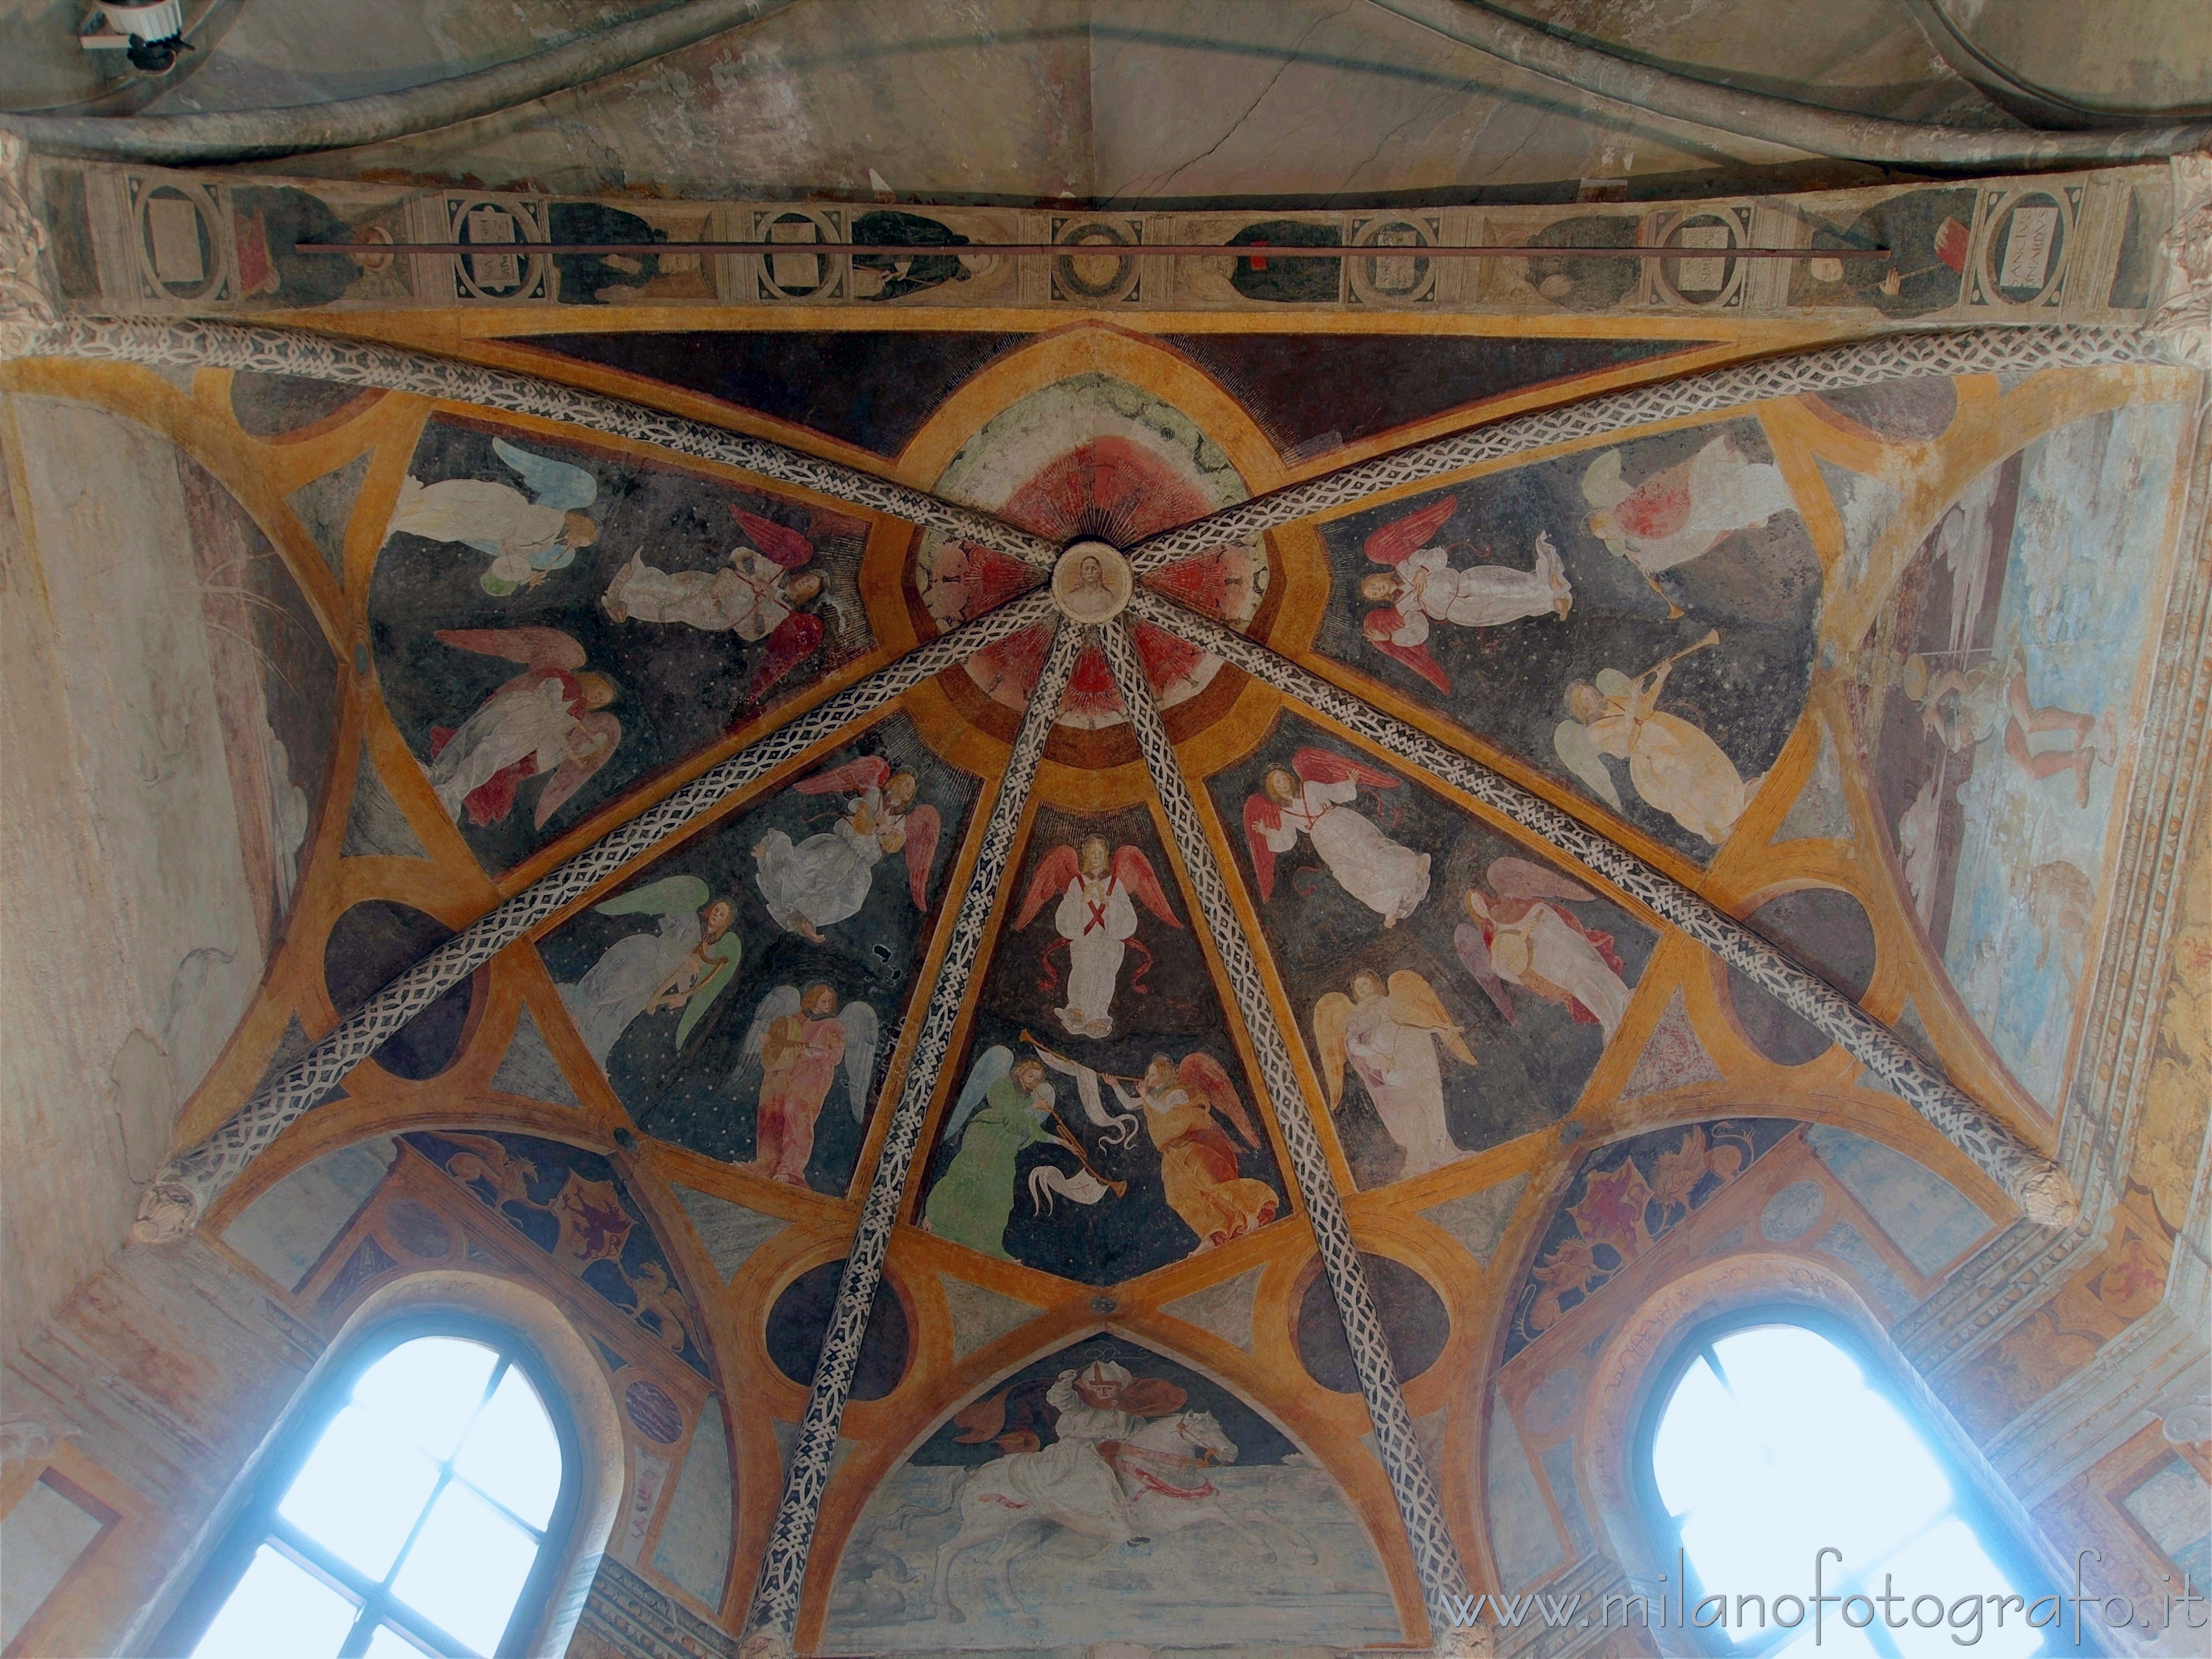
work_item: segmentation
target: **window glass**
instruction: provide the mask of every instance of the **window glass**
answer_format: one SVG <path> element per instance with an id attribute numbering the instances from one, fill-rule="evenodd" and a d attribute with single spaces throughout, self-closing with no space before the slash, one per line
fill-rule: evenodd
<path id="1" fill-rule="evenodd" d="M 375 1659 L 418 1659 L 422 1654 L 488 1655 L 496 1650 L 537 1565 L 563 1488 L 564 1461 L 558 1436 L 541 1396 L 509 1356 L 483 1342 L 440 1334 L 400 1342 L 364 1368 L 266 1513 L 253 1555 L 194 1650 L 209 1659 L 374 1655 Z"/>
<path id="2" fill-rule="evenodd" d="M 1777 1323 L 1741 1328 L 1698 1345 L 1662 1409 L 1650 1439 L 1651 1482 L 1691 1569 L 1691 1595 L 1726 1595 L 1734 1612 L 1741 1597 L 1813 1597 L 1816 1555 L 1830 1549 L 1820 1589 L 1830 1596 L 1861 1596 L 1846 1607 L 1829 1606 L 1818 1651 L 1896 1658 L 1959 1650 L 1948 1624 L 1930 1630 L 1912 1624 L 1911 1598 L 1936 1595 L 1948 1611 L 1966 1599 L 2019 1593 L 1976 1531 L 1950 1477 L 1924 1437 L 1842 1347 L 1806 1326 Z M 1708 1626 L 1716 1639 L 1742 1652 L 1814 1653 L 1810 1623 L 1794 1633 L 1753 1617 L 1741 1626 Z M 2042 1638 L 2014 1616 L 2000 1628 L 1986 1601 L 1976 1653 L 2010 1659 L 2039 1651 Z M 1883 1605 L 1869 1599 L 1893 1589 L 1899 1599 Z"/>

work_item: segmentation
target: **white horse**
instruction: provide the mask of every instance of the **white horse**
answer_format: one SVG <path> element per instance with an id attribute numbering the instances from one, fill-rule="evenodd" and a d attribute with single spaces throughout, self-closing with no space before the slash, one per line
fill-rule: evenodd
<path id="1" fill-rule="evenodd" d="M 1077 1507 L 1056 1490 L 1040 1493 L 1020 1477 L 1024 1452 L 1002 1456 L 974 1470 L 956 1490 L 960 1529 L 937 1552 L 933 1602 L 942 1619 L 964 1623 L 965 1615 L 950 1596 L 950 1573 L 955 1559 L 977 1544 L 997 1540 L 1000 1547 L 991 1563 L 1004 1605 L 1027 1617 L 1011 1579 L 1012 1563 L 1043 1541 L 1054 1526 L 1114 1543 L 1134 1544 L 1212 1522 L 1226 1527 L 1271 1563 L 1277 1556 L 1254 1524 L 1265 1522 L 1283 1532 L 1314 1565 L 1319 1554 L 1306 1539 L 1279 1517 L 1261 1510 L 1233 1511 L 1204 1471 L 1237 1460 L 1237 1449 L 1209 1412 L 1188 1411 L 1148 1422 L 1124 1442 L 1103 1443 L 1096 1449 L 1115 1472 L 1123 1501 L 1117 1514 Z M 1042 1523 L 1025 1536 L 1014 1535 L 1032 1522 Z"/>

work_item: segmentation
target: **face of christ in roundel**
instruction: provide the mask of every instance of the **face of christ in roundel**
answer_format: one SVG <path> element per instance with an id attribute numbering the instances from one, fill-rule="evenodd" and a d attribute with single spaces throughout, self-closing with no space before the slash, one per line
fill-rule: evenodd
<path id="1" fill-rule="evenodd" d="M 1054 572 L 1053 585 L 1055 601 L 1065 614 L 1080 623 L 1102 623 L 1119 613 L 1130 596 L 1131 580 L 1127 564 L 1117 552 L 1102 543 L 1079 543 L 1064 553 Z"/>

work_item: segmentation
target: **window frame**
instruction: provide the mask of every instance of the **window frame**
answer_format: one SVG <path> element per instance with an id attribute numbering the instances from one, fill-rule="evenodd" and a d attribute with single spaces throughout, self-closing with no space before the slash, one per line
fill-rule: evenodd
<path id="1" fill-rule="evenodd" d="M 563 1462 L 560 1490 L 538 1540 L 537 1555 L 490 1659 L 523 1655 L 550 1600 L 580 1508 L 582 1483 L 580 1441 L 567 1401 L 537 1346 L 520 1329 L 492 1317 L 448 1312 L 409 1313 L 377 1324 L 351 1343 L 343 1358 L 318 1380 L 280 1432 L 270 1458 L 251 1474 L 251 1495 L 232 1519 L 151 1651 L 188 1655 L 199 1642 L 264 1543 L 361 1605 L 340 1655 L 359 1656 L 380 1625 L 389 1622 L 413 1639 L 453 1643 L 436 1653 L 471 1651 L 419 1614 L 398 1608 L 387 1587 L 415 1539 L 411 1531 L 383 1583 L 364 1590 L 354 1569 L 333 1570 L 276 1510 L 307 1460 L 347 1403 L 361 1376 L 398 1347 L 423 1337 L 448 1337 L 484 1346 L 497 1356 L 483 1398 L 497 1385 L 504 1367 L 521 1370 L 547 1413 Z M 455 1478 L 449 1458 L 441 1462 L 440 1479 L 414 1525 L 418 1533 L 440 1492 Z"/>
<path id="2" fill-rule="evenodd" d="M 1679 1561 L 1681 1582 L 1674 1587 L 1684 1607 L 1694 1607 L 1707 1590 L 1682 1539 L 1680 1527 L 1658 1491 L 1653 1454 L 1659 1427 L 1686 1374 L 1719 1340 L 1747 1329 L 1774 1325 L 1796 1326 L 1824 1339 L 1858 1366 L 1867 1386 L 1895 1409 L 1910 1431 L 1916 1433 L 1954 1488 L 1950 1512 L 1965 1522 L 1996 1565 L 2020 1587 L 2036 1585 L 2044 1576 L 2033 1552 L 1990 1502 L 1940 1432 L 1926 1419 L 1923 1406 L 1909 1396 L 1873 1343 L 1849 1319 L 1824 1306 L 1768 1298 L 1687 1324 L 1672 1339 L 1662 1361 L 1647 1374 L 1652 1381 L 1640 1413 L 1632 1444 L 1635 1500 L 1662 1565 Z M 1716 1642 L 1713 1630 L 1685 1629 L 1680 1636 L 1701 1651 L 1726 1659 L 1753 1659 L 1778 1651 L 1802 1635 L 1802 1630 L 1771 1626 L 1757 1641 Z M 2036 1653 L 2053 1652 L 2047 1636 Z"/>

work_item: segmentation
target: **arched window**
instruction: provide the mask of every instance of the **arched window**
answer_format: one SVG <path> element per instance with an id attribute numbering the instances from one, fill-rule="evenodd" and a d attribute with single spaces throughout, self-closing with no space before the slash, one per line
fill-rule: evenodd
<path id="1" fill-rule="evenodd" d="M 1891 1392 L 1842 1322 L 1794 1310 L 1718 1322 L 1693 1332 L 1658 1379 L 1644 1426 L 1640 1473 L 1662 1540 L 1671 1622 L 1690 1626 L 1710 1650 L 1727 1654 L 1954 1656 L 1970 1634 L 1975 1654 L 2013 1659 L 2044 1651 L 2044 1631 L 2028 1628 L 2028 1604 L 2045 1587 L 2028 1589 L 2014 1550 Z M 1826 1549 L 1819 1593 L 1840 1599 L 1819 1609 L 1822 1639 L 1814 1644 L 1816 1555 Z"/>
<path id="2" fill-rule="evenodd" d="M 198 1659 L 368 1656 L 372 1659 L 417 1659 L 421 1654 L 494 1656 L 517 1650 L 532 1627 L 575 1504 L 574 1439 L 533 1357 L 513 1340 L 483 1328 L 416 1322 L 380 1331 L 326 1386 L 228 1534 L 169 1634 Z"/>

